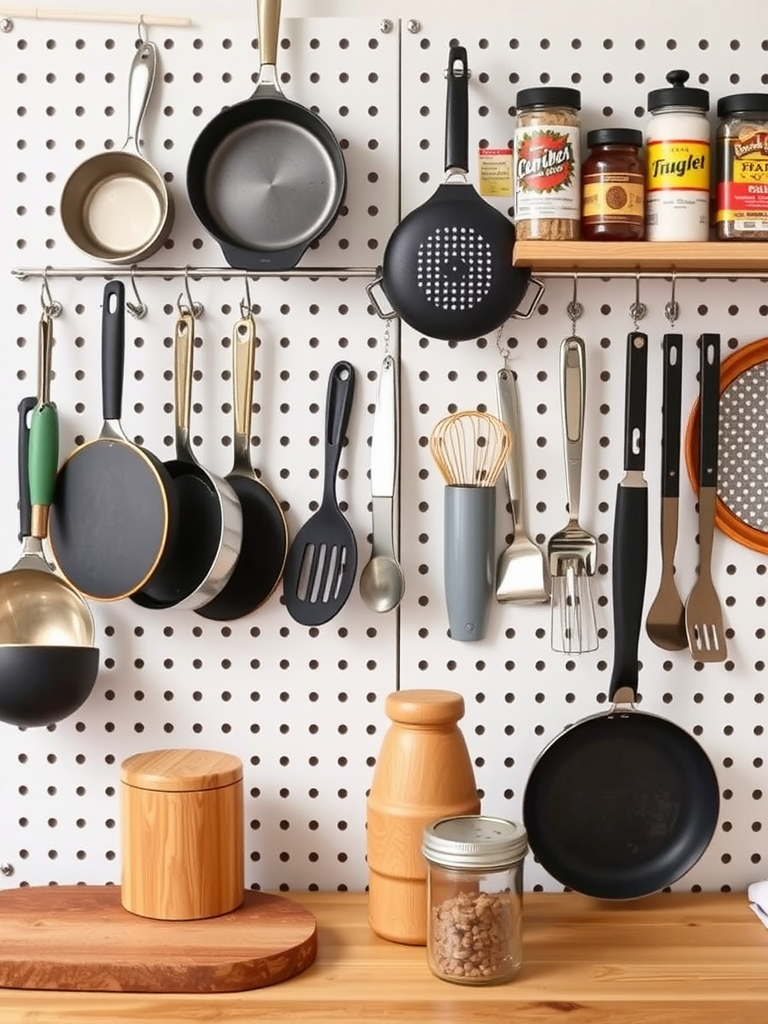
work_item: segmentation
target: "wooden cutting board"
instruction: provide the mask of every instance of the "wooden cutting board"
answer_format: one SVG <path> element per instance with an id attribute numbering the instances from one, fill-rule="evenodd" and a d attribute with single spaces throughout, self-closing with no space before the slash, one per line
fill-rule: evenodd
<path id="1" fill-rule="evenodd" d="M 121 907 L 119 886 L 26 887 L 0 891 L 0 987 L 53 990 L 188 993 L 240 991 L 268 986 L 298 975 L 314 961 L 317 949 L 316 919 L 310 911 L 286 898 L 248 890 L 241 908 L 222 916 L 194 921 L 162 921 L 135 916 Z"/>

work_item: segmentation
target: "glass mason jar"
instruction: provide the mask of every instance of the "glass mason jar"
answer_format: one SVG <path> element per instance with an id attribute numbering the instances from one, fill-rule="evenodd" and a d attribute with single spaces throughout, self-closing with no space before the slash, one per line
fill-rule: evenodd
<path id="1" fill-rule="evenodd" d="M 428 866 L 427 879 L 428 921 L 427 944 L 428 963 L 432 972 L 441 979 L 468 985 L 498 984 L 510 980 L 522 965 L 522 896 L 523 862 L 528 849 L 527 834 L 523 824 L 500 818 L 478 815 L 465 815 L 440 819 L 425 827 L 422 850 Z"/>
<path id="2" fill-rule="evenodd" d="M 514 183 L 516 236 L 518 240 L 578 240 L 580 236 L 581 196 L 580 165 L 580 93 L 578 89 L 541 86 L 518 91 L 516 98 L 517 115 L 514 136 Z"/>

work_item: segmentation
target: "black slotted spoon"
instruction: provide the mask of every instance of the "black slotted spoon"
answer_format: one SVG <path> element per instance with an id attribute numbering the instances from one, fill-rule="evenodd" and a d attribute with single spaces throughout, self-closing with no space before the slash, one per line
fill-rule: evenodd
<path id="1" fill-rule="evenodd" d="M 320 507 L 300 529 L 289 549 L 283 584 L 284 601 L 293 620 L 308 626 L 316 626 L 327 622 L 339 612 L 349 597 L 355 577 L 357 564 L 357 546 L 354 532 L 339 507 L 336 492 L 337 472 L 354 396 L 355 374 L 353 366 L 345 361 L 339 361 L 332 368 L 328 382 L 325 429 L 325 463 L 323 493 Z"/>

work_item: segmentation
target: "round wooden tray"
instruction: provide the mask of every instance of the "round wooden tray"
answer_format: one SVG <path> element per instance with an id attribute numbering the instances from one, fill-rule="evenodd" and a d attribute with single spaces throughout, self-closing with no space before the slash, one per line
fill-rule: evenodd
<path id="1" fill-rule="evenodd" d="M 313 914 L 287 898 L 248 890 L 240 908 L 222 916 L 192 921 L 163 921 L 135 916 L 121 907 L 119 886 L 45 886 L 0 890 L 0 915 L 2 938 L 0 945 L 0 987 L 55 990 L 184 993 L 241 991 L 271 985 L 294 977 L 313 963 L 317 950 L 317 925 Z"/>

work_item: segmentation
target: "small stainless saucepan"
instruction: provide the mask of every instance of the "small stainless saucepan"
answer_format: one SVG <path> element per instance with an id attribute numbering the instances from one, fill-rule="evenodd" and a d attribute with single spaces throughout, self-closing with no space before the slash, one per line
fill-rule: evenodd
<path id="1" fill-rule="evenodd" d="M 170 234 L 174 213 L 172 197 L 162 176 L 142 154 L 139 134 L 154 82 L 157 64 L 157 53 L 154 44 L 142 41 L 137 50 L 130 69 L 128 95 L 128 135 L 122 149 L 104 151 L 85 160 L 69 176 L 61 197 L 60 212 L 63 225 L 70 238 L 82 251 L 99 260 L 111 263 L 135 263 L 158 251 Z"/>

